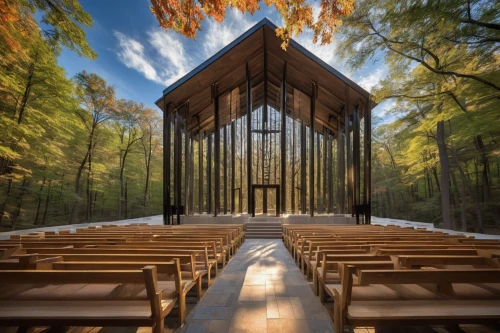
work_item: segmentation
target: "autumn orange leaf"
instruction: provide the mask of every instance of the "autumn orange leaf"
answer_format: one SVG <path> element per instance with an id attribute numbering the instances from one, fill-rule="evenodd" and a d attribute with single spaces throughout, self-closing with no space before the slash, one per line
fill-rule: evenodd
<path id="1" fill-rule="evenodd" d="M 321 0 L 319 18 L 314 22 L 312 6 L 304 0 L 263 0 L 267 7 L 274 5 L 284 21 L 284 25 L 276 29 L 276 33 L 283 41 L 282 48 L 286 49 L 289 44 L 290 39 L 301 34 L 306 27 L 314 31 L 313 42 L 315 43 L 321 40 L 321 44 L 330 44 L 334 33 L 342 23 L 342 17 L 349 15 L 354 10 L 355 0 Z M 209 16 L 219 23 L 224 20 L 226 8 L 235 8 L 243 12 L 253 14 L 260 9 L 259 0 L 189 0 L 185 1 L 175 0 L 150 0 L 152 12 L 160 24 L 166 31 L 171 30 L 180 33 L 189 38 L 196 39 L 197 32 L 201 30 L 201 21 Z"/>

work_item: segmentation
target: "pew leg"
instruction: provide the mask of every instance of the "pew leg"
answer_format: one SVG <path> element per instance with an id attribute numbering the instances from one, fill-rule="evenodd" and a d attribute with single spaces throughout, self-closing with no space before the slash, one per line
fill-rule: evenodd
<path id="1" fill-rule="evenodd" d="M 334 302 L 333 306 L 334 312 L 333 318 L 334 324 L 334 331 L 337 333 L 342 333 L 340 326 L 340 319 L 339 321 L 340 312 L 338 308 Z"/>
<path id="2" fill-rule="evenodd" d="M 325 293 L 323 281 L 318 278 L 318 290 L 320 302 L 323 304 L 325 303 Z"/>
<path id="3" fill-rule="evenodd" d="M 207 271 L 207 288 L 210 287 L 211 283 L 211 270 L 212 266 L 208 266 Z"/>
<path id="4" fill-rule="evenodd" d="M 304 259 L 301 255 L 301 270 L 304 275 L 305 273 L 305 264 Z"/>
<path id="5" fill-rule="evenodd" d="M 313 272 L 313 291 L 316 296 L 318 296 L 318 288 L 317 273 L 317 269 L 314 269 Z"/>
<path id="6" fill-rule="evenodd" d="M 183 326 L 186 314 L 186 301 L 184 293 L 180 293 L 178 308 L 179 323 L 179 327 L 181 327 Z"/>
<path id="7" fill-rule="evenodd" d="M 311 269 L 311 265 L 309 264 L 310 265 L 306 265 L 306 278 L 308 281 L 310 273 Z"/>
<path id="8" fill-rule="evenodd" d="M 197 297 L 198 301 L 201 300 L 202 294 L 202 277 L 203 276 L 199 275 L 196 283 L 197 289 Z"/>
<path id="9" fill-rule="evenodd" d="M 344 329 L 344 320 L 343 315 L 340 310 L 340 306 L 338 306 L 335 302 L 334 305 L 334 329 L 336 333 L 343 333 Z"/>
<path id="10" fill-rule="evenodd" d="M 164 318 L 160 318 L 162 319 L 157 319 L 155 324 L 153 328 L 153 333 L 163 333 L 164 331 Z"/>

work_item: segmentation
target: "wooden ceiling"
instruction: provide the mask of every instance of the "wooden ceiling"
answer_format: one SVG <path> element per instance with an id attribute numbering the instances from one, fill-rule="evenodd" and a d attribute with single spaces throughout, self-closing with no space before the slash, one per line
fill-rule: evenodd
<path id="1" fill-rule="evenodd" d="M 275 34 L 275 26 L 268 20 L 264 19 L 233 42 L 181 79 L 166 89 L 162 97 L 155 103 L 164 111 L 167 104 L 169 112 L 179 111 L 182 118 L 188 110 L 188 130 L 195 133 L 200 128 L 206 135 L 214 131 L 214 117 L 211 96 L 211 85 L 216 83 L 219 97 L 219 118 L 221 127 L 246 114 L 246 63 L 252 78 L 252 106 L 254 110 L 263 105 L 265 95 L 264 54 L 267 53 L 267 102 L 270 107 L 280 110 L 281 83 L 285 61 L 287 68 L 286 80 L 287 86 L 287 116 L 310 123 L 310 98 L 314 82 L 318 89 L 315 113 L 315 129 L 322 132 L 324 126 L 333 132 L 337 132 L 337 118 L 342 124 L 344 105 L 351 114 L 356 106 L 362 113 L 369 105 L 369 93 L 322 61 L 292 40 L 286 52 L 281 49 L 281 41 Z"/>

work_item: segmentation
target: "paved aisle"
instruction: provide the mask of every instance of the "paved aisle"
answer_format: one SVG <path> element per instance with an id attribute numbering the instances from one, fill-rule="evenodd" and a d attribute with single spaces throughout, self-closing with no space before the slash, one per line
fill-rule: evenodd
<path id="1" fill-rule="evenodd" d="M 227 332 L 244 333 L 251 332 L 316 333 L 334 332 L 328 316 L 323 306 L 314 296 L 311 288 L 297 267 L 281 240 L 253 240 L 246 240 L 236 255 L 217 278 L 198 305 L 188 315 L 185 326 L 179 331 L 184 333 L 205 332 L 223 333 Z"/>

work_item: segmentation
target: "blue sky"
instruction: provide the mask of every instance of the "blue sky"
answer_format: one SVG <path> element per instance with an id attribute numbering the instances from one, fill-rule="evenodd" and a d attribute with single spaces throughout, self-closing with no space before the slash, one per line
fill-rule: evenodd
<path id="1" fill-rule="evenodd" d="M 210 19 L 203 21 L 202 31 L 198 33 L 196 42 L 171 31 L 167 33 L 161 28 L 149 8 L 149 0 L 108 0 L 104 1 L 82 0 L 81 4 L 86 11 L 90 13 L 94 21 L 93 27 L 85 30 L 91 47 L 99 54 L 96 60 L 81 58 L 73 52 L 64 50 L 59 59 L 60 64 L 64 67 L 70 77 L 83 70 L 98 74 L 115 87 L 119 97 L 134 100 L 155 108 L 154 103 L 161 95 L 164 88 L 175 81 L 222 48 L 264 17 L 268 18 L 277 25 L 281 25 L 281 19 L 274 7 L 267 8 L 263 2 L 261 9 L 254 16 L 231 9 L 227 11 L 225 20 L 220 24 Z M 312 43 L 312 32 L 307 30 L 295 40 L 326 62 L 368 90 L 377 85 L 388 71 L 381 61 L 374 64 L 369 64 L 357 72 L 350 72 L 343 62 L 336 55 L 337 41 L 334 39 L 332 44 L 325 46 Z M 392 104 L 387 102 L 377 106 L 374 115 L 385 116 L 385 110 Z M 320 7 L 314 7 L 315 14 Z M 319 2 L 313 4 L 319 6 Z"/>

